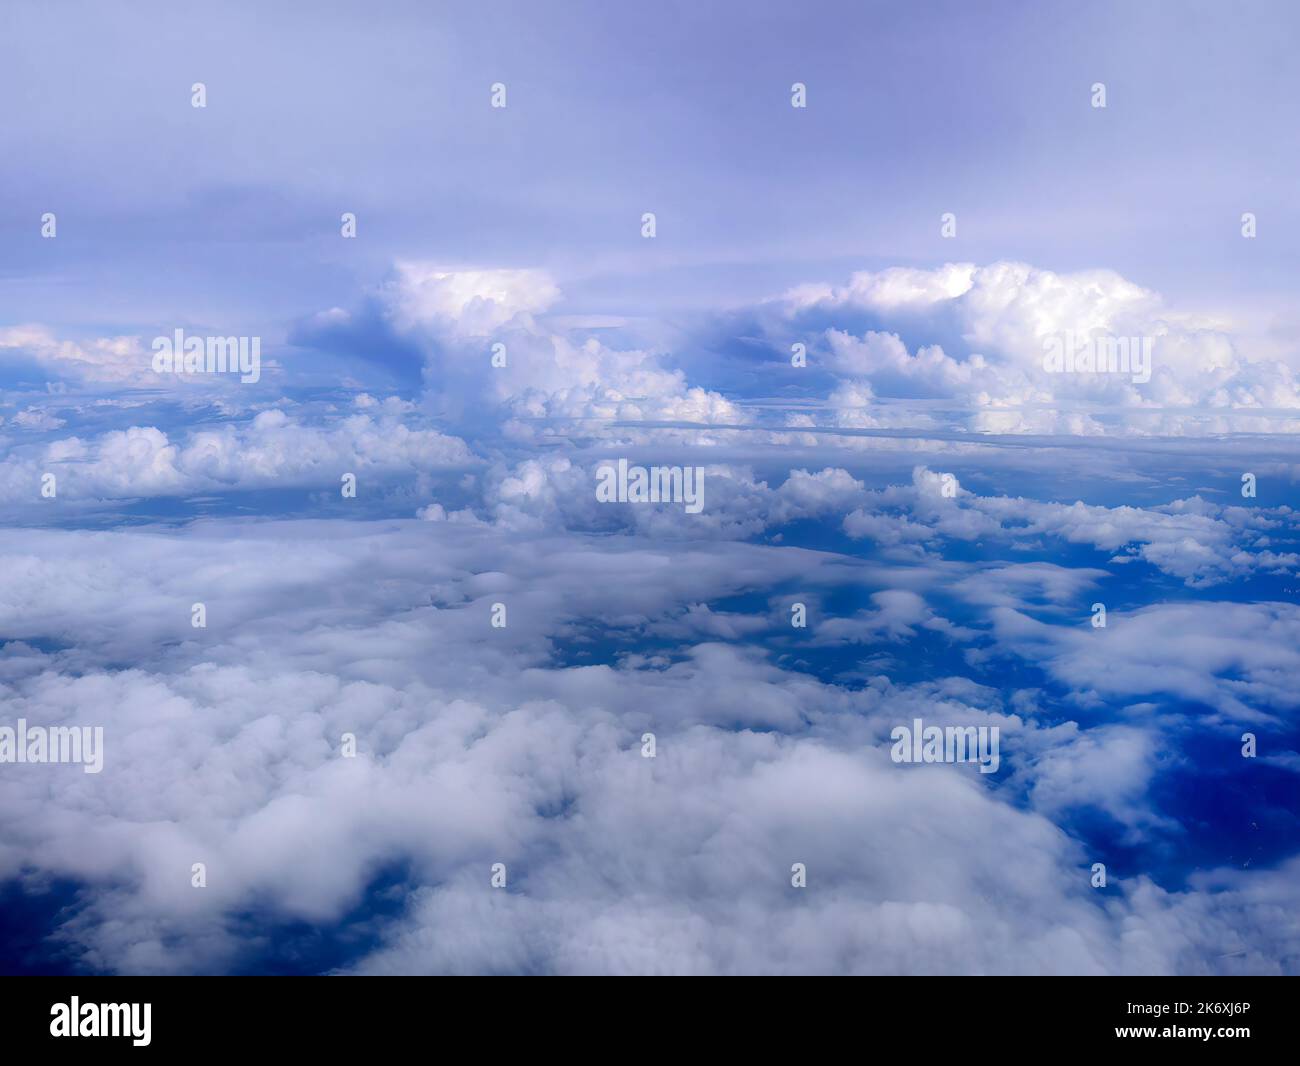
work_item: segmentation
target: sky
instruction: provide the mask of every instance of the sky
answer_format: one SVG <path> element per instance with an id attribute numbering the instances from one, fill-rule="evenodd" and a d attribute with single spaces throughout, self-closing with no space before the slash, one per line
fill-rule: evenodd
<path id="1" fill-rule="evenodd" d="M 1300 374 L 1297 12 L 1287 3 L 556 3 L 542 4 L 5 4 L 0 16 L 0 968 L 6 973 L 1285 974 L 1300 972 L 1300 449 Z M 917 721 L 998 736 L 998 765 L 898 759 L 894 731 Z M 5 728 L 102 729 L 102 767 L 5 759 Z M 601 498 L 602 468 L 698 470 L 703 504 Z M 179 337 L 241 339 L 256 371 L 178 373 L 162 354 Z M 1052 346 L 1144 358 L 1100 371 L 1049 363 Z"/>

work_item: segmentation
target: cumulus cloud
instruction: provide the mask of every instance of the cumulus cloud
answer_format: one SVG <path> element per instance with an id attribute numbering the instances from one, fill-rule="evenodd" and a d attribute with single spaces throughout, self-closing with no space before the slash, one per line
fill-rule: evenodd
<path id="1" fill-rule="evenodd" d="M 973 417 L 975 427 L 1006 432 L 1051 431 L 1097 434 L 1108 424 L 1086 410 L 1051 411 L 1058 404 L 1100 403 L 1134 411 L 1117 422 L 1124 430 L 1145 433 L 1187 430 L 1196 424 L 1181 408 L 1282 410 L 1300 408 L 1300 380 L 1286 363 L 1252 358 L 1234 340 L 1232 323 L 1209 315 L 1172 310 L 1156 294 L 1108 270 L 1062 274 L 1021 263 L 1001 262 L 988 265 L 949 264 L 937 269 L 899 268 L 855 274 L 845 286 L 813 285 L 794 288 L 776 308 L 782 321 L 809 324 L 841 317 L 864 318 L 878 324 L 859 333 L 834 325 L 822 327 L 821 355 L 828 370 L 844 380 L 836 394 L 845 408 L 854 388 L 870 396 L 956 398 L 976 409 L 1022 409 Z M 1080 340 L 1122 339 L 1149 342 L 1152 351 L 1149 381 L 1141 373 L 1048 372 L 1043 361 L 1051 343 L 1068 337 Z M 913 348 L 904 342 L 903 335 L 922 338 Z M 1140 411 L 1144 408 L 1160 413 L 1156 419 Z"/>
<path id="2" fill-rule="evenodd" d="M 331 332 L 382 346 L 391 344 L 357 321 L 371 316 L 422 358 L 424 384 L 460 418 L 479 419 L 484 407 L 504 417 L 504 431 L 517 441 L 527 441 L 545 432 L 541 423 L 677 422 L 729 424 L 743 421 L 737 408 L 720 393 L 689 384 L 683 371 L 670 365 L 667 352 L 609 346 L 582 317 L 554 316 L 553 327 L 543 313 L 563 299 L 557 283 L 545 271 L 510 269 L 452 270 L 424 262 L 398 262 L 366 307 L 355 314 L 335 307 L 312 318 L 300 331 L 304 340 L 331 348 Z"/>
<path id="3" fill-rule="evenodd" d="M 67 346 L 37 329 L 4 334 L 4 351 L 83 386 L 112 386 L 102 399 L 7 396 L 0 494 L 33 529 L 0 529 L 0 694 L 10 718 L 105 727 L 105 769 L 95 776 L 36 766 L 0 776 L 0 879 L 76 885 L 54 935 L 81 967 L 134 973 L 237 970 L 295 922 L 326 931 L 361 912 L 368 939 L 343 964 L 351 972 L 1293 973 L 1300 950 L 1276 916 L 1297 904 L 1294 843 L 1280 840 L 1250 873 L 1192 854 L 1176 802 L 1201 745 L 1233 752 L 1232 772 L 1294 778 L 1298 618 L 1284 591 L 1300 565 L 1284 448 L 1263 452 L 1270 498 L 1225 505 L 1180 436 L 1195 430 L 1178 406 L 1256 412 L 1276 433 L 1296 403 L 1292 372 L 1241 352 L 1230 323 L 1170 310 L 1157 295 L 1108 271 L 1061 275 L 1017 264 L 878 271 L 749 309 L 756 344 L 809 337 L 810 366 L 768 383 L 710 372 L 691 332 L 636 332 L 574 311 L 549 273 L 403 262 L 356 306 L 330 309 L 297 327 L 295 344 L 360 350 L 348 367 L 413 365 L 420 379 L 400 398 L 351 380 L 274 397 L 231 389 L 212 399 L 127 393 L 130 343 Z M 1148 384 L 1043 373 L 1042 341 L 1063 330 L 1153 336 L 1156 367 Z M 917 719 L 1001 730 L 1003 770 L 990 779 L 966 766 L 893 764 L 889 731 Z M 616 459 L 703 468 L 705 509 L 599 501 L 595 469 Z M 1096 439 L 1112 431 L 1164 436 L 1160 473 L 1127 471 Z M 1091 489 L 1060 489 L 1059 451 L 1044 460 L 1030 430 L 1101 463 Z M 114 510 L 153 497 L 148 526 L 125 529 Z M 1258 762 L 1235 756 L 1243 729 L 1262 737 Z M 1088 869 L 1102 855 L 1112 870 L 1108 889 L 1092 889 Z M 340 512 L 339 477 L 357 474 L 359 496 Z M 1183 855 L 1156 872 L 1133 854 Z M 208 890 L 190 888 L 192 863 L 208 864 Z M 1089 625 L 1093 600 L 1109 603 L 1106 629 Z M 58 501 L 39 496 L 45 472 L 58 475 Z M 496 862 L 509 869 L 505 891 L 488 883 Z M 806 864 L 809 888 L 791 886 L 793 863 Z M 208 516 L 175 522 L 168 507 Z"/>
<path id="4" fill-rule="evenodd" d="M 1292 716 L 1300 703 L 1293 681 L 1300 669 L 1300 610 L 1294 604 L 1264 603 L 1199 602 L 1183 604 L 1155 604 L 1124 614 L 1108 613 L 1106 627 L 1047 625 L 1011 608 L 997 607 L 991 613 L 1000 645 L 1033 661 L 1081 694 L 1099 698 L 1169 693 L 1212 709 L 1232 721 L 1268 721 L 1277 713 Z"/>
<path id="5" fill-rule="evenodd" d="M 837 580 L 833 556 L 751 544 L 663 551 L 639 537 L 597 552 L 589 539 L 540 540 L 448 522 L 209 524 L 181 532 L 56 533 L 34 546 L 18 531 L 0 535 L 7 569 L 20 575 L 0 600 L 5 631 L 61 642 L 63 649 L 9 643 L 2 661 L 5 706 L 35 722 L 104 724 L 107 754 L 101 775 L 68 775 L 53 792 L 37 772 L 2 778 L 0 872 L 72 879 L 85 887 L 59 934 L 81 964 L 133 973 L 235 968 L 258 950 L 243 917 L 254 907 L 263 922 L 333 923 L 357 905 L 382 870 L 404 868 L 409 899 L 373 949 L 348 966 L 359 972 L 673 972 L 1051 973 L 1278 971 L 1295 952 L 1268 927 L 1271 909 L 1294 899 L 1295 877 L 1265 870 L 1248 881 L 1220 872 L 1204 891 L 1170 891 L 1121 872 L 1106 896 L 1088 889 L 1088 856 L 1049 816 L 1098 802 L 1141 832 L 1161 829 L 1142 798 L 1153 770 L 1150 746 L 1134 728 L 1058 732 L 1034 728 L 1003 708 L 998 692 L 963 680 L 844 688 L 780 666 L 744 639 L 757 631 L 746 616 L 700 605 L 790 581 Z M 961 766 L 899 767 L 889 760 L 888 729 L 917 715 L 1005 727 L 1004 750 L 1029 787 L 1026 808 Z M 692 639 L 665 659 L 585 664 L 556 657 L 593 620 Z M 900 637 L 931 618 L 914 595 L 877 596 L 882 626 Z M 208 629 L 189 629 L 189 600 L 208 598 Z M 508 599 L 510 628 L 493 631 L 487 606 Z M 207 864 L 209 889 L 190 888 L 191 863 Z M 790 866 L 805 863 L 812 889 L 791 888 Z M 507 890 L 489 886 L 493 862 L 507 865 Z M 644 731 L 658 735 L 656 759 L 639 754 Z M 357 735 L 358 757 L 340 757 L 343 733 Z"/>
<path id="6" fill-rule="evenodd" d="M 300 421 L 291 410 L 267 409 L 246 421 L 188 430 L 175 441 L 157 426 L 132 426 L 87 439 L 76 436 L 57 438 L 36 449 L 15 449 L 15 456 L 0 475 L 0 492 L 12 502 L 37 499 L 43 473 L 55 474 L 59 495 L 73 500 L 127 498 L 273 486 L 305 486 L 336 489 L 342 474 L 413 472 L 470 467 L 480 462 L 462 440 L 431 428 L 410 428 L 404 420 L 406 405 L 395 399 L 379 403 L 363 393 L 357 404 L 358 411 L 322 425 Z"/>
<path id="7" fill-rule="evenodd" d="M 150 351 L 138 336 L 105 337 L 83 342 L 59 338 L 46 326 L 33 324 L 0 329 L 0 365 L 29 362 L 41 373 L 57 379 L 66 377 L 76 381 L 102 385 L 130 385 L 159 387 L 159 376 L 152 372 Z"/>
<path id="8" fill-rule="evenodd" d="M 1086 505 L 1082 501 L 1066 504 L 1015 497 L 981 497 L 963 488 L 954 476 L 916 467 L 911 486 L 894 486 L 867 495 L 870 505 L 855 509 L 843 519 L 844 530 L 852 537 L 870 539 L 889 547 L 937 544 L 944 540 L 972 541 L 983 537 L 1022 538 L 1045 536 L 1107 552 L 1121 552 L 1118 562 L 1137 558 L 1194 586 L 1208 586 L 1257 570 L 1293 574 L 1300 566 L 1300 554 L 1271 550 L 1277 533 L 1297 529 L 1297 512 L 1289 506 L 1251 508 L 1211 504 L 1198 496 L 1154 507 Z M 944 478 L 948 478 L 952 495 L 944 495 Z"/>
<path id="9" fill-rule="evenodd" d="M 517 319 L 528 320 L 533 314 L 546 310 L 560 297 L 560 289 L 544 271 L 523 269 L 447 270 L 426 262 L 407 261 L 396 264 L 392 277 L 384 286 L 383 291 L 389 311 L 399 329 L 427 328 L 439 331 L 449 330 L 461 335 L 484 336 Z"/>

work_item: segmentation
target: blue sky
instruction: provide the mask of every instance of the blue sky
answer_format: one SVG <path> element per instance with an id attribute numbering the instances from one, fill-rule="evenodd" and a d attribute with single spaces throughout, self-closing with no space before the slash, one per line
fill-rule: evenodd
<path id="1" fill-rule="evenodd" d="M 311 19 L 249 5 L 134 4 L 129 12 L 72 4 L 57 21 L 39 4 L 7 5 L 6 37 L 15 44 L 0 77 L 8 108 L 0 145 L 7 159 L 4 224 L 6 290 L 30 312 L 88 330 L 235 315 L 264 329 L 350 298 L 399 258 L 549 269 L 579 312 L 632 313 L 760 299 L 812 278 L 962 257 L 979 263 L 1012 258 L 1068 271 L 1102 266 L 1212 309 L 1257 301 L 1278 317 L 1297 280 L 1288 248 L 1298 220 L 1290 190 L 1298 149 L 1285 134 L 1298 91 L 1287 5 L 1192 4 L 963 4 L 661 5 L 652 12 L 616 4 L 446 4 L 387 4 L 383 20 L 361 4 L 317 4 Z M 58 248 L 42 243 L 30 217 L 62 208 Z M 335 240 L 340 210 L 358 212 L 362 238 L 345 248 Z M 653 249 L 641 244 L 635 219 L 654 209 L 662 225 Z M 1248 248 L 1237 237 L 1241 211 L 1259 215 L 1261 237 Z M 958 213 L 959 246 L 938 245 L 938 216 Z M 1109 87 L 1106 112 L 1076 106 L 1097 80 Z M 510 87 L 505 111 L 481 107 L 494 80 Z M 811 106 L 801 113 L 786 106 L 793 81 L 807 83 Z M 181 108 L 195 80 L 209 85 L 208 109 Z"/>
<path id="2" fill-rule="evenodd" d="M 1296 316 L 1296 14 L 1285 4 L 665 4 L 322 4 L 305 13 L 256 5 L 17 5 L 0 14 L 0 451 L 0 721 L 104 727 L 104 768 L 0 763 L 0 965 L 12 972 L 241 973 L 1289 973 L 1297 971 L 1300 616 L 1300 321 Z M 1001 768 L 893 762 L 889 731 L 915 719 L 1001 731 Z M 703 469 L 706 506 L 598 502 L 598 467 L 615 460 Z M 259 339 L 260 378 L 155 372 L 156 340 L 175 334 Z M 1150 375 L 1048 372 L 1043 346 L 1061 336 L 1150 344 Z"/>

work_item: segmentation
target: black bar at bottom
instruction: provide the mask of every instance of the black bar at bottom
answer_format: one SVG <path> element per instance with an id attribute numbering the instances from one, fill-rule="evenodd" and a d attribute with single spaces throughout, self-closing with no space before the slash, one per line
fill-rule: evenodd
<path id="1" fill-rule="evenodd" d="M 804 981 L 707 988 L 641 981 L 475 982 L 442 978 L 219 978 L 0 978 L 0 1048 L 9 1062 L 25 1061 L 14 1053 L 81 1052 L 94 1055 L 112 1047 L 134 1055 L 278 1050 L 340 1054 L 406 1048 L 418 1040 L 431 1051 L 452 1052 L 462 1039 L 478 1037 L 484 1054 L 522 1048 L 620 1052 L 638 1045 L 670 1053 L 717 1044 L 822 1054 L 830 1037 L 867 1051 L 889 1038 L 926 1052 L 949 1049 L 985 1053 L 1001 1049 L 1124 1050 L 1184 1053 L 1198 1047 L 1218 1054 L 1288 1050 L 1295 1028 L 1294 987 L 1281 978 L 864 978 L 832 986 Z"/>

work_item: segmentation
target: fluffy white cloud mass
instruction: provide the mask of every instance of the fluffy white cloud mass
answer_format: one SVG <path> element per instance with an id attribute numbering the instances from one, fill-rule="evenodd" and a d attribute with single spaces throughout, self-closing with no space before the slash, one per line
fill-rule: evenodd
<path id="1" fill-rule="evenodd" d="M 782 321 L 811 322 L 865 314 L 880 324 L 859 333 L 832 325 L 821 330 L 821 357 L 842 383 L 834 394 L 838 406 L 853 410 L 856 399 L 880 396 L 954 398 L 984 411 L 971 425 L 1000 432 L 1056 430 L 1094 435 L 1116 426 L 1099 415 L 1098 406 L 1120 408 L 1119 426 L 1138 433 L 1178 432 L 1198 422 L 1187 409 L 1251 411 L 1267 416 L 1300 408 L 1300 379 L 1291 366 L 1239 350 L 1230 320 L 1168 309 L 1159 296 L 1108 270 L 1061 274 L 1020 263 L 1002 262 L 984 266 L 949 264 L 934 270 L 903 268 L 854 275 L 846 286 L 813 285 L 796 288 L 775 308 Z M 1072 362 L 1073 371 L 1049 371 L 1045 360 L 1056 341 L 1117 340 L 1150 345 L 1150 363 L 1144 372 L 1100 372 Z M 913 349 L 901 339 L 904 334 L 922 339 Z M 1286 413 L 1286 424 L 1295 427 L 1295 416 Z"/>
<path id="2" fill-rule="evenodd" d="M 887 270 L 670 325 L 579 314 L 544 270 L 455 269 L 407 260 L 350 309 L 333 308 L 297 325 L 261 384 L 185 391 L 138 375 L 135 339 L 68 342 L 37 326 L 0 332 L 0 356 L 19 382 L 0 396 L 0 494 L 11 522 L 0 534 L 0 724 L 103 727 L 104 767 L 0 763 L 0 884 L 59 898 L 41 935 L 77 968 L 134 973 L 258 970 L 293 955 L 302 928 L 338 949 L 315 968 L 365 973 L 1297 973 L 1300 884 L 1292 804 L 1300 761 L 1300 620 L 1294 600 L 1300 548 L 1295 371 L 1248 350 L 1229 321 L 1169 309 L 1159 296 L 1106 270 L 1067 276 L 1012 263 Z M 894 761 L 890 733 L 916 721 L 999 732 L 1000 768 Z M 1151 378 L 1045 371 L 1044 345 L 1062 336 L 1151 340 Z M 702 507 L 601 499 L 598 469 L 617 462 L 698 470 Z M 323 352 L 347 372 L 294 377 Z"/>
<path id="3" fill-rule="evenodd" d="M 1295 870 L 1208 874 L 1199 888 L 1166 892 L 1140 873 L 1117 869 L 1105 895 L 1089 889 L 1089 856 L 1052 819 L 1077 804 L 1099 804 L 1141 834 L 1160 824 L 1145 803 L 1157 742 L 1139 723 L 1087 731 L 1035 722 L 1024 704 L 959 678 L 845 688 L 775 664 L 738 637 L 787 626 L 779 606 L 735 631 L 688 641 L 664 659 L 629 656 L 583 666 L 556 653 L 597 623 L 628 633 L 671 621 L 686 603 L 837 582 L 841 559 L 821 553 L 739 544 L 665 552 L 637 537 L 598 551 L 588 539 L 539 540 L 449 523 L 334 523 L 209 524 L 179 533 L 56 533 L 35 546 L 18 532 L 0 535 L 8 581 L 0 598 L 0 624 L 15 637 L 4 660 L 4 706 L 31 721 L 105 727 L 104 771 L 36 766 L 0 777 L 0 876 L 72 878 L 87 887 L 60 934 L 82 963 L 131 973 L 234 967 L 252 951 L 242 916 L 255 908 L 263 921 L 332 922 L 354 908 L 379 870 L 407 869 L 411 898 L 375 948 L 348 965 L 359 972 L 692 972 L 1049 973 L 1279 971 L 1300 945 L 1276 925 L 1277 906 L 1298 904 Z M 899 766 L 889 759 L 889 729 L 916 716 L 1001 728 L 1012 780 L 996 790 L 969 766 Z M 1105 652 L 1059 643 L 1050 668 L 1076 684 L 1124 689 L 1124 675 L 1089 662 Z M 914 592 L 876 595 L 875 631 L 895 635 L 932 619 Z M 1245 608 L 1217 623 L 1255 648 L 1267 614 Z M 1193 648 L 1181 654 L 1208 678 L 1224 667 Z M 1264 676 L 1239 697 L 1257 703 L 1275 697 Z M 189 627 L 191 601 L 206 601 L 208 628 Z M 491 628 L 494 601 L 509 602 L 509 627 Z M 208 889 L 190 887 L 192 863 L 206 863 Z M 806 864 L 810 888 L 791 887 L 792 864 Z M 507 889 L 490 887 L 490 866 L 506 865 Z M 1019 654 L 1034 633 L 1013 632 L 1006 648 Z M 656 758 L 641 757 L 643 733 L 656 733 Z M 357 736 L 357 758 L 341 756 L 343 734 Z"/>

